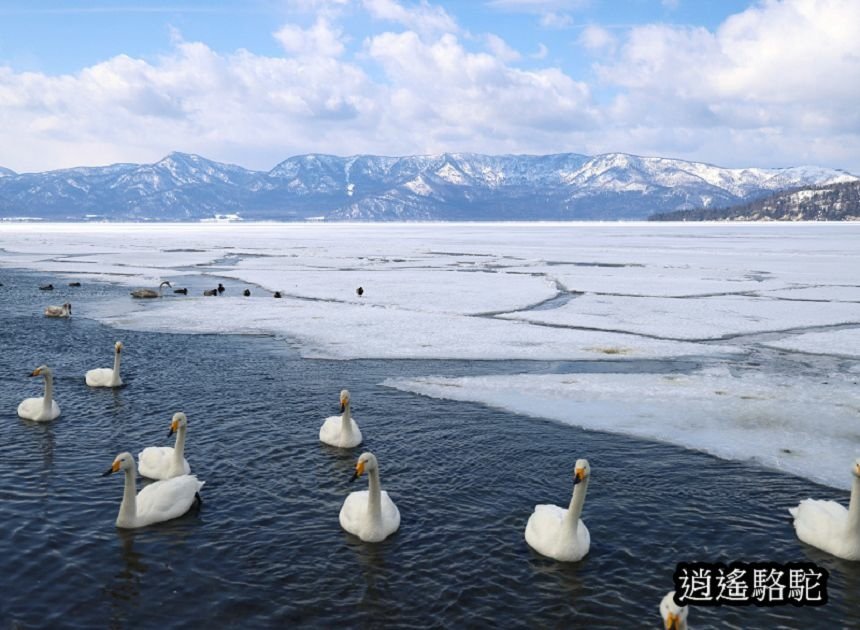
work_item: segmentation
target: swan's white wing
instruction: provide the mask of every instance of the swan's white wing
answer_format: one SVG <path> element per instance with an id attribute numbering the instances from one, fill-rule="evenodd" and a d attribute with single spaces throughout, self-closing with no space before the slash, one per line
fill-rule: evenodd
<path id="1" fill-rule="evenodd" d="M 34 419 L 41 413 L 43 405 L 43 397 L 37 397 L 35 398 L 27 398 L 20 403 L 17 410 L 18 415 L 23 418 L 30 419 Z"/>
<path id="2" fill-rule="evenodd" d="M 536 505 L 533 513 L 528 520 L 525 532 L 525 539 L 532 548 L 544 555 L 550 555 L 553 551 L 558 538 L 562 522 L 567 510 L 554 505 Z"/>
<path id="3" fill-rule="evenodd" d="M 142 476 L 153 479 L 167 479 L 169 474 L 170 464 L 172 460 L 174 452 L 174 447 L 148 447 L 139 453 L 138 458 L 138 470 Z"/>
<path id="4" fill-rule="evenodd" d="M 821 548 L 829 547 L 835 536 L 839 536 L 847 523 L 848 512 L 845 507 L 834 501 L 807 499 L 800 502 L 794 512 L 794 524 L 798 537 L 805 542 Z"/>
<path id="5" fill-rule="evenodd" d="M 47 421 L 55 419 L 60 415 L 60 409 L 56 401 L 52 400 L 51 412 L 46 416 L 44 413 L 44 397 L 35 397 L 23 400 L 19 405 L 17 411 L 18 415 L 23 418 L 36 421 Z"/>
<path id="6" fill-rule="evenodd" d="M 363 437 L 361 432 L 355 420 L 352 417 L 350 420 L 352 429 L 353 439 L 347 444 L 343 444 L 343 446 L 349 448 L 357 446 L 363 441 Z"/>
<path id="7" fill-rule="evenodd" d="M 342 416 L 333 416 L 326 418 L 321 427 L 319 436 L 321 441 L 332 446 L 346 448 L 351 448 L 360 444 L 363 438 L 360 430 L 354 419 L 350 419 L 352 431 L 352 439 L 347 442 L 343 439 L 341 430 L 342 424 Z"/>
<path id="8" fill-rule="evenodd" d="M 334 416 L 326 418 L 320 429 L 319 437 L 322 442 L 332 445 L 337 446 L 336 442 L 340 435 L 340 430 L 341 416 Z"/>
<path id="9" fill-rule="evenodd" d="M 137 496 L 137 518 L 140 526 L 170 520 L 181 516 L 187 512 L 193 504 L 196 494 L 204 484 L 193 475 L 183 475 L 151 484 L 142 489 Z"/>
<path id="10" fill-rule="evenodd" d="M 400 524 L 400 514 L 398 509 L 390 497 L 387 491 L 381 491 L 381 508 L 383 525 L 386 537 L 398 529 Z"/>
<path id="11" fill-rule="evenodd" d="M 109 385 L 113 377 L 113 369 L 109 368 L 96 368 L 86 372 L 86 384 L 89 386 L 105 386 Z"/>
<path id="12" fill-rule="evenodd" d="M 339 516 L 339 520 L 343 529 L 359 537 L 366 514 L 369 495 L 367 490 L 351 492 L 345 500 L 341 509 Z"/>

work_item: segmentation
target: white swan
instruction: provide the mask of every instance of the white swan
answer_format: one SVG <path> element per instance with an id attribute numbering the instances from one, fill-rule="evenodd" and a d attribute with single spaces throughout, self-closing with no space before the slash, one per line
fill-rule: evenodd
<path id="1" fill-rule="evenodd" d="M 339 515 L 339 520 L 343 529 L 357 536 L 365 542 L 380 542 L 399 529 L 400 513 L 386 491 L 381 491 L 377 458 L 367 451 L 359 457 L 354 473 L 350 481 L 354 481 L 364 473 L 368 472 L 369 490 L 350 493 L 344 502 Z"/>
<path id="2" fill-rule="evenodd" d="M 158 298 L 162 297 L 162 287 L 166 286 L 170 287 L 171 285 L 167 280 L 160 283 L 157 291 L 149 288 L 141 288 L 131 291 L 131 296 L 135 298 Z"/>
<path id="3" fill-rule="evenodd" d="M 126 528 L 137 528 L 173 519 L 183 515 L 190 509 L 196 497 L 200 502 L 199 491 L 205 483 L 190 475 L 184 475 L 153 483 L 143 488 L 140 492 L 136 493 L 134 460 L 130 453 L 125 452 L 118 455 L 109 469 L 102 476 L 107 476 L 122 469 L 125 474 L 124 494 L 116 522 L 117 527 Z"/>
<path id="4" fill-rule="evenodd" d="M 569 507 L 565 509 L 555 505 L 536 505 L 533 513 L 528 520 L 525 532 L 525 540 L 536 552 L 560 561 L 578 561 L 588 553 L 590 545 L 590 536 L 587 528 L 580 518 L 590 476 L 590 467 L 587 460 L 580 459 L 576 462 L 574 474 L 574 488 Z"/>
<path id="5" fill-rule="evenodd" d="M 70 303 L 66 303 L 61 306 L 52 305 L 47 307 L 44 312 L 44 315 L 48 317 L 54 317 L 67 318 L 71 316 L 72 312 L 72 308 Z"/>
<path id="6" fill-rule="evenodd" d="M 341 416 L 334 416 L 326 418 L 320 430 L 319 436 L 321 441 L 332 446 L 346 448 L 351 448 L 359 445 L 362 441 L 362 434 L 356 422 L 352 418 L 350 408 L 350 393 L 345 389 L 340 392 Z"/>
<path id="7" fill-rule="evenodd" d="M 860 457 L 854 463 L 853 473 L 854 475 L 848 510 L 836 501 L 807 499 L 800 502 L 798 506 L 788 510 L 794 518 L 794 525 L 798 538 L 808 544 L 823 550 L 833 555 L 847 560 L 860 561 Z"/>
<path id="8" fill-rule="evenodd" d="M 87 371 L 85 376 L 86 384 L 92 387 L 119 387 L 123 385 L 120 375 L 121 352 L 123 348 L 123 344 L 118 341 L 115 344 L 115 351 L 114 364 L 113 368 L 98 368 Z"/>
<path id="9" fill-rule="evenodd" d="M 678 606 L 674 600 L 675 591 L 670 591 L 662 598 L 659 608 L 664 624 L 665 630 L 688 630 L 687 619 L 689 610 L 687 606 Z"/>
<path id="10" fill-rule="evenodd" d="M 147 447 L 138 454 L 139 469 L 142 476 L 153 479 L 165 479 L 190 474 L 190 467 L 184 456 L 184 449 L 187 426 L 187 418 L 184 413 L 178 412 L 173 415 L 168 437 L 176 433 L 175 447 Z"/>
<path id="11" fill-rule="evenodd" d="M 29 376 L 43 376 L 45 380 L 45 389 L 43 397 L 39 397 L 27 398 L 20 403 L 17 410 L 18 415 L 22 418 L 37 421 L 48 421 L 56 419 L 60 414 L 60 409 L 56 401 L 53 400 L 53 379 L 52 372 L 47 366 L 43 365 L 34 370 Z"/>

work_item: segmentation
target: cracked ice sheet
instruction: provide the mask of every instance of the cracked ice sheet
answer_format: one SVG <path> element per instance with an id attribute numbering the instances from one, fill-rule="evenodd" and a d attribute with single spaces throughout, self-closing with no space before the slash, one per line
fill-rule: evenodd
<path id="1" fill-rule="evenodd" d="M 223 297 L 217 299 L 192 297 L 186 299 L 150 300 L 130 305 L 125 298 L 80 306 L 80 314 L 123 329 L 164 332 L 270 334 L 289 339 L 297 345 L 302 356 L 312 358 L 344 359 L 375 358 L 379 359 L 574 360 L 700 356 L 724 356 L 739 350 L 734 347 L 654 340 L 630 335 L 554 329 L 515 322 L 443 313 L 433 313 L 361 304 L 324 302 L 290 299 Z"/>
<path id="2" fill-rule="evenodd" d="M 739 296 L 728 296 L 701 298 L 660 298 L 593 295 L 585 294 L 558 308 L 505 314 L 501 318 L 568 326 L 578 326 L 601 329 L 609 329 L 675 339 L 719 339 L 725 336 L 849 323 L 860 323 L 860 304 L 850 303 L 789 302 L 777 300 Z"/>
<path id="3" fill-rule="evenodd" d="M 852 328 L 830 331 L 812 332 L 789 336 L 779 340 L 771 341 L 762 344 L 767 346 L 790 351 L 798 351 L 808 353 L 850 357 L 860 359 L 860 328 Z"/>
<path id="4" fill-rule="evenodd" d="M 749 372 L 734 376 L 723 366 L 688 375 L 630 374 L 521 375 L 449 378 L 444 377 L 392 378 L 383 383 L 394 388 L 436 398 L 475 402 L 529 416 L 545 418 L 574 426 L 662 441 L 732 460 L 751 461 L 840 488 L 850 487 L 852 464 L 860 454 L 860 402 L 850 376 L 835 376 L 825 384 L 816 380 Z M 587 457 L 589 453 L 574 453 L 572 457 Z"/>
<path id="5" fill-rule="evenodd" d="M 763 296 L 768 297 L 786 298 L 792 300 L 830 301 L 835 302 L 860 302 L 860 286 L 844 286 L 834 285 L 832 286 L 824 286 L 804 287 L 782 290 L 770 291 L 762 293 Z"/>
<path id="6" fill-rule="evenodd" d="M 414 269 L 340 270 L 295 267 L 294 259 L 280 259 L 268 257 L 243 260 L 235 268 L 219 274 L 263 287 L 271 291 L 280 290 L 283 295 L 321 300 L 334 300 L 422 311 L 469 314 L 521 308 L 555 297 L 557 291 L 554 283 L 544 278 L 529 276 L 487 272 L 474 272 L 452 269 Z M 355 290 L 362 285 L 366 291 L 363 297 L 358 297 Z"/>

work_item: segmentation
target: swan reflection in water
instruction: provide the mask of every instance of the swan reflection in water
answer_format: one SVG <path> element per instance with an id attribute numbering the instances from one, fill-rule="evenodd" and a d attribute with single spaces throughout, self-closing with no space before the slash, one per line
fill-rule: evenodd
<path id="1" fill-rule="evenodd" d="M 117 527 L 116 535 L 119 542 L 120 558 L 121 562 L 119 570 L 110 578 L 103 590 L 111 606 L 110 627 L 125 627 L 129 621 L 128 616 L 136 603 L 140 596 L 140 587 L 143 577 L 148 570 L 148 566 L 145 562 L 142 554 L 134 550 L 134 543 L 137 532 L 133 530 L 124 530 Z"/>

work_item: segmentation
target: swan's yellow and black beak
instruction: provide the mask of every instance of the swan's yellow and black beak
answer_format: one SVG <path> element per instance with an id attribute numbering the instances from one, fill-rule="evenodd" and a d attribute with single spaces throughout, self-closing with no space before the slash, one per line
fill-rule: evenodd
<path id="1" fill-rule="evenodd" d="M 122 351 L 123 347 L 122 343 L 118 342 L 115 345 L 115 349 L 116 353 L 120 353 Z"/>
<path id="2" fill-rule="evenodd" d="M 120 464 L 119 459 L 113 462 L 112 466 L 105 471 L 101 476 L 105 477 L 111 474 L 120 470 Z"/>
<path id="3" fill-rule="evenodd" d="M 171 421 L 171 426 L 169 431 L 168 436 L 169 437 L 173 435 L 173 433 L 177 431 L 179 426 L 179 422 L 176 420 Z"/>
<path id="4" fill-rule="evenodd" d="M 344 413 L 346 405 L 348 403 L 348 399 L 344 397 L 343 396 L 340 400 L 340 413 Z"/>
<path id="5" fill-rule="evenodd" d="M 667 617 L 665 621 L 665 630 L 678 630 L 680 627 L 680 617 L 670 612 Z"/>
<path id="6" fill-rule="evenodd" d="M 364 474 L 365 467 L 365 463 L 363 461 L 359 461 L 356 465 L 355 471 L 353 475 L 350 480 L 350 483 L 354 481 L 362 475 Z"/>
<path id="7" fill-rule="evenodd" d="M 34 370 L 27 376 L 31 377 L 40 376 L 41 374 L 41 368 L 38 368 Z"/>
<path id="8" fill-rule="evenodd" d="M 585 479 L 586 475 L 584 468 L 576 468 L 574 474 L 574 485 L 578 484 Z"/>

